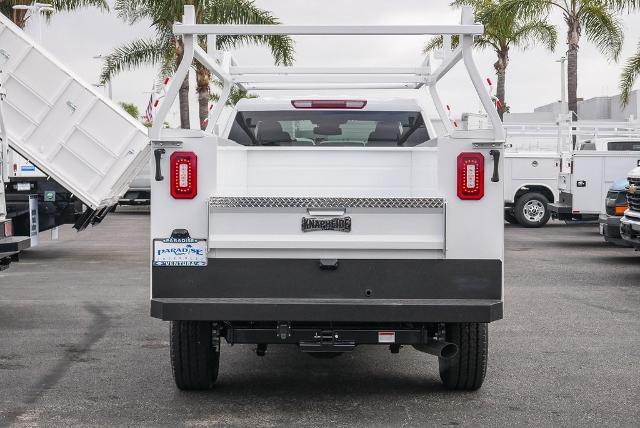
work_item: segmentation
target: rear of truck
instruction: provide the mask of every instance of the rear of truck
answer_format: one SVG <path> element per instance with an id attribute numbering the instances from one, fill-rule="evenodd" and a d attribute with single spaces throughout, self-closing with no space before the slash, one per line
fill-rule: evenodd
<path id="1" fill-rule="evenodd" d="M 218 375 L 222 339 L 231 344 L 254 344 L 258 355 L 264 356 L 271 345 L 289 345 L 313 356 L 336 356 L 362 345 L 381 345 L 396 354 L 406 345 L 438 357 L 441 377 L 447 388 L 465 390 L 479 389 L 485 377 L 488 349 L 488 323 L 503 318 L 503 164 L 504 130 L 473 59 L 473 37 L 483 33 L 482 25 L 474 24 L 472 10 L 464 7 L 461 25 L 405 26 L 228 26 L 195 24 L 194 8 L 187 5 L 183 22 L 172 29 L 184 41 L 185 53 L 152 125 L 151 296 L 151 316 L 171 321 L 170 342 L 173 375 L 179 389 L 211 389 Z M 433 69 L 428 58 L 420 67 L 241 67 L 225 54 L 218 62 L 196 44 L 200 35 L 444 35 L 443 64 Z M 220 102 L 212 109 L 208 131 L 162 129 L 162 123 L 195 59 L 223 83 Z M 463 61 L 476 94 L 487 112 L 493 129 L 454 131 L 435 85 L 457 63 Z M 359 89 L 427 89 L 448 135 L 436 137 L 416 94 L 399 98 L 369 98 Z M 275 99 L 264 97 L 240 102 L 226 124 L 216 122 L 233 85 L 242 90 L 294 89 L 298 95 Z M 355 96 L 312 96 L 303 90 L 351 88 Z M 460 35 L 461 46 L 451 50 L 451 35 Z"/>
<path id="2" fill-rule="evenodd" d="M 502 168 L 501 150 L 492 148 L 490 131 L 460 131 L 452 137 L 431 138 L 422 112 L 413 101 L 317 100 L 288 100 L 281 102 L 254 100 L 240 104 L 227 129 L 230 138 L 202 137 L 195 130 L 193 139 L 167 135 L 169 141 L 156 143 L 156 180 L 152 180 L 152 222 L 153 252 L 151 314 L 156 317 L 173 321 L 174 369 L 179 387 L 207 387 L 211 382 L 207 374 L 195 376 L 192 358 L 199 358 L 182 343 L 208 348 L 214 362 L 219 358 L 218 340 L 223 337 L 228 343 L 255 343 L 260 354 L 271 344 L 291 344 L 310 354 L 334 355 L 364 344 L 386 345 L 394 353 L 407 344 L 440 356 L 443 379 L 451 388 L 474 389 L 481 385 L 486 364 L 487 323 L 502 318 L 503 275 Z M 207 341 L 190 343 L 198 337 Z"/>

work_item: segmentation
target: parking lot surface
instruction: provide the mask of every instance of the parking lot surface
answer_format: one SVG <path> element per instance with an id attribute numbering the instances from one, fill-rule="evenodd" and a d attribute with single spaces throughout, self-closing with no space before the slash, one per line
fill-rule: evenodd
<path id="1" fill-rule="evenodd" d="M 640 418 L 640 253 L 606 245 L 593 225 L 565 225 L 557 222 L 538 230 L 506 226 L 505 319 L 490 325 L 490 353 L 488 375 L 482 390 L 471 393 L 447 392 L 440 385 L 436 358 L 405 347 L 395 356 L 382 347 L 362 347 L 332 360 L 313 359 L 291 347 L 271 347 L 264 358 L 257 357 L 250 346 L 223 346 L 219 379 L 214 391 L 188 394 L 174 388 L 169 362 L 168 324 L 149 317 L 148 255 L 149 221 L 147 213 L 134 211 L 112 214 L 99 226 L 78 234 L 66 227 L 56 243 L 44 239 L 40 246 L 24 253 L 22 260 L 0 274 L 0 425 L 36 426 L 91 425 L 120 425 L 327 426 L 524 425 L 551 426 L 636 426 Z"/>

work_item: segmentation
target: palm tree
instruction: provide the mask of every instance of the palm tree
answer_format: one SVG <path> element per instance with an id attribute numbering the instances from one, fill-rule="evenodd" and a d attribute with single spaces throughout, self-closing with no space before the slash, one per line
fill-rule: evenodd
<path id="1" fill-rule="evenodd" d="M 627 106 L 629 102 L 629 98 L 635 82 L 640 74 L 640 44 L 639 44 L 637 53 L 628 59 L 624 68 L 620 79 L 621 101 L 623 106 Z"/>
<path id="2" fill-rule="evenodd" d="M 135 40 L 118 48 L 106 57 L 101 76 L 101 81 L 105 82 L 121 71 L 138 67 L 144 64 L 159 65 L 161 76 L 171 73 L 181 61 L 184 50 L 182 39 L 173 34 L 172 25 L 181 18 L 185 4 L 195 5 L 196 22 L 207 24 L 278 24 L 279 20 L 268 12 L 257 7 L 252 0 L 116 0 L 115 7 L 120 17 L 131 24 L 145 18 L 150 19 L 157 35 L 153 38 Z M 269 47 L 276 64 L 290 65 L 293 61 L 294 49 L 292 40 L 287 36 L 217 36 L 215 50 L 226 50 L 249 44 L 255 44 Z M 210 73 L 203 65 L 195 63 L 200 123 L 204 129 L 209 112 L 208 104 L 211 97 L 210 90 Z M 189 113 L 189 82 L 187 77 L 182 84 L 179 94 L 181 128 L 190 128 Z M 206 47 L 206 41 L 201 37 L 200 42 L 201 46 Z"/>
<path id="3" fill-rule="evenodd" d="M 138 120 L 140 119 L 139 109 L 138 108 L 134 103 L 124 102 L 120 102 L 119 104 L 122 109 L 124 110 L 131 116 L 135 119 Z"/>
<path id="4" fill-rule="evenodd" d="M 59 11 L 70 11 L 87 7 L 96 7 L 104 11 L 109 11 L 107 0 L 41 0 L 38 2 L 49 4 Z M 28 5 L 33 2 L 30 0 L 0 0 L 0 13 L 6 16 L 14 22 L 19 28 L 24 28 L 27 22 L 28 18 L 26 10 L 17 10 L 13 9 L 13 5 Z"/>
<path id="5" fill-rule="evenodd" d="M 257 98 L 257 95 L 246 90 L 240 89 L 235 86 L 234 85 L 231 89 L 228 99 L 226 102 L 226 106 L 235 106 L 241 99 L 250 98 Z M 219 94 L 215 92 L 212 92 L 210 98 L 212 101 L 217 102 L 219 101 Z M 222 88 L 222 83 L 216 80 L 215 84 L 218 88 Z"/>
<path id="6" fill-rule="evenodd" d="M 502 0 L 456 0 L 451 4 L 456 7 L 467 6 L 473 7 L 476 20 L 485 26 L 485 31 L 483 35 L 475 38 L 475 46 L 482 49 L 488 48 L 493 50 L 497 56 L 497 60 L 494 64 L 497 77 L 496 96 L 499 100 L 497 107 L 501 119 L 508 108 L 506 101 L 506 73 L 510 60 L 510 51 L 513 47 L 524 49 L 537 42 L 553 52 L 557 41 L 557 33 L 555 27 L 536 17 L 522 18 L 505 12 Z M 431 40 L 424 49 L 425 53 L 441 47 L 444 39 L 440 36 Z M 459 37 L 454 37 L 452 43 L 454 47 L 458 45 Z"/>
<path id="7" fill-rule="evenodd" d="M 579 46 L 583 32 L 587 40 L 595 44 L 605 56 L 612 60 L 617 61 L 623 45 L 624 33 L 619 14 L 626 9 L 630 9 L 640 7 L 640 0 L 505 0 L 505 6 L 510 13 L 516 13 L 521 17 L 540 16 L 541 13 L 549 13 L 553 10 L 559 10 L 562 14 L 567 27 L 567 34 L 568 106 L 573 115 L 573 120 L 577 119 L 578 57 Z"/>

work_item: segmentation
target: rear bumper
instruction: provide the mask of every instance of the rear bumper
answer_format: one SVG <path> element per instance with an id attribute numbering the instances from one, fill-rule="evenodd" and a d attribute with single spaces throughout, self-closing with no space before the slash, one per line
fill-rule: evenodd
<path id="1" fill-rule="evenodd" d="M 503 302 L 499 300 L 471 299 L 419 299 L 409 300 L 387 299 L 220 299 L 211 298 L 207 299 L 153 298 L 151 302 L 151 316 L 165 320 L 281 321 L 285 320 L 324 322 L 328 321 L 343 322 L 490 322 L 503 318 Z"/>
<path id="2" fill-rule="evenodd" d="M 29 237 L 19 236 L 14 236 L 12 237 L 0 237 L 0 253 L 4 254 L 5 253 L 9 254 L 9 255 L 18 253 L 19 252 L 30 247 L 31 242 Z"/>
<path id="3" fill-rule="evenodd" d="M 560 192 L 559 199 L 557 202 L 552 203 L 548 204 L 548 208 L 554 217 L 559 216 L 571 216 L 573 207 L 572 198 L 572 194 L 564 192 Z"/>
<path id="4" fill-rule="evenodd" d="M 210 259 L 207 267 L 152 267 L 152 287 L 151 316 L 165 320 L 259 321 L 368 322 L 491 322 L 502 318 L 502 261 L 495 260 L 339 260 L 336 270 L 321 269 L 319 261 L 310 259 Z"/>
<path id="5" fill-rule="evenodd" d="M 557 203 L 550 203 L 548 206 L 550 212 L 554 214 L 567 214 L 571 215 L 572 213 L 572 206 L 568 204 L 559 202 L 555 202 Z"/>

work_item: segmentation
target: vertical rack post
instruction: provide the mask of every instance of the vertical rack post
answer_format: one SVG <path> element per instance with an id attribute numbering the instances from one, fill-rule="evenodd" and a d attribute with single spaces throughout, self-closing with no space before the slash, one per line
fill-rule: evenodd
<path id="1" fill-rule="evenodd" d="M 189 75 L 190 68 L 194 58 L 194 35 L 190 34 L 182 34 L 184 49 L 183 58 L 167 90 L 165 97 L 165 101 L 161 104 L 156 119 L 148 133 L 151 140 L 159 138 L 162 127 L 183 82 Z M 191 5 L 185 5 L 183 19 L 183 24 L 195 24 L 195 8 Z"/>

